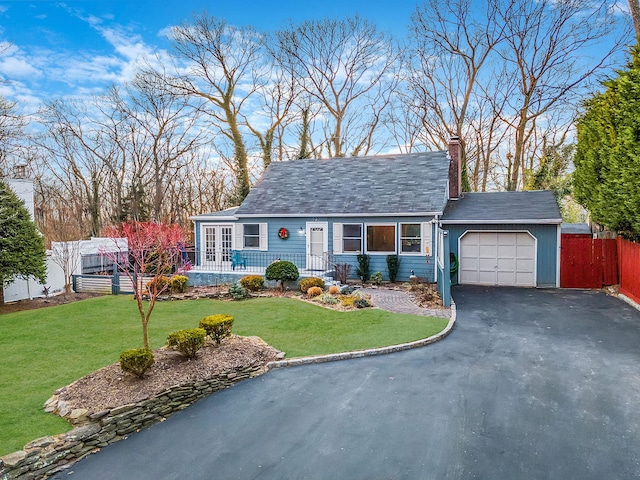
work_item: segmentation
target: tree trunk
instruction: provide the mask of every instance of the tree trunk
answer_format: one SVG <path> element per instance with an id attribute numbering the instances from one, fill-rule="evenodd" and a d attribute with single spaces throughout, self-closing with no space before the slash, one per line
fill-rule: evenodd
<path id="1" fill-rule="evenodd" d="M 100 191 L 98 178 L 96 173 L 92 173 L 91 188 L 90 208 L 91 224 L 91 235 L 96 237 L 100 235 Z"/>
<path id="2" fill-rule="evenodd" d="M 640 0 L 629 0 L 630 10 L 636 34 L 636 40 L 640 39 Z"/>
<path id="3" fill-rule="evenodd" d="M 235 162 L 236 192 L 236 197 L 234 200 L 237 205 L 240 205 L 249 192 L 251 187 L 249 178 L 248 167 L 248 159 L 243 137 L 237 124 L 236 118 L 230 106 L 226 104 L 225 111 L 230 132 L 234 145 Z"/>

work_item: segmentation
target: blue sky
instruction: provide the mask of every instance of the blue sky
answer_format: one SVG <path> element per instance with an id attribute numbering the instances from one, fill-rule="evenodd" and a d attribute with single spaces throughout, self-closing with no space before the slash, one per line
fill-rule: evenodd
<path id="1" fill-rule="evenodd" d="M 9 50 L 0 55 L 0 77 L 10 81 L 6 84 L 0 84 L 0 95 L 20 103 L 28 110 L 37 107 L 43 99 L 69 95 L 83 96 L 102 92 L 105 86 L 130 79 L 143 56 L 163 52 L 168 46 L 162 34 L 165 29 L 204 10 L 237 25 L 251 25 L 262 31 L 274 30 L 290 19 L 294 21 L 314 18 L 337 17 L 358 14 L 374 21 L 382 29 L 403 37 L 417 2 L 410 0 L 383 1 L 361 0 L 327 0 L 320 2 L 308 2 L 289 0 L 210 1 L 194 0 L 151 1 L 147 0 L 72 0 L 57 2 L 34 0 L 0 0 L 0 42 L 11 44 Z"/>

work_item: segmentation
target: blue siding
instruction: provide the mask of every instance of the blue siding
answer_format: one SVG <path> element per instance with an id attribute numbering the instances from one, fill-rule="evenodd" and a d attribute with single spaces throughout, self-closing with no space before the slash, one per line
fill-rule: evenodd
<path id="1" fill-rule="evenodd" d="M 477 225 L 469 224 L 467 225 L 443 225 L 443 229 L 449 231 L 450 245 L 450 249 L 458 258 L 459 238 L 467 231 L 500 231 L 504 230 L 521 231 L 529 231 L 537 240 L 537 277 L 536 279 L 538 287 L 556 287 L 557 266 L 559 261 L 558 254 L 558 246 L 557 225 L 508 224 L 500 225 Z"/>
<path id="2" fill-rule="evenodd" d="M 326 222 L 328 226 L 328 251 L 333 254 L 333 223 L 395 223 L 397 236 L 396 243 L 399 252 L 399 223 L 418 223 L 431 221 L 433 217 L 404 217 L 400 218 L 380 217 L 361 218 L 357 217 L 316 217 L 282 218 L 278 219 L 258 217 L 249 219 L 244 218 L 235 222 L 236 224 L 251 223 L 268 223 L 268 254 L 277 257 L 278 254 L 306 255 L 306 222 Z M 434 276 L 434 264 L 435 260 L 433 256 L 400 254 L 400 267 L 398 277 L 399 282 L 408 280 L 411 270 L 418 276 L 433 280 Z M 370 273 L 382 272 L 384 279 L 388 279 L 386 260 L 387 254 L 378 254 L 370 253 Z M 356 278 L 357 259 L 355 254 L 336 254 L 334 258 L 335 263 L 347 263 L 352 265 L 351 278 Z M 196 220 L 194 236 L 196 250 L 200 251 L 200 229 L 202 224 L 211 224 L 218 223 L 214 217 L 209 221 Z M 278 237 L 279 228 L 286 228 L 290 235 L 287 240 L 283 240 Z M 434 251 L 433 243 L 430 250 Z M 258 251 L 251 249 L 252 253 Z M 436 237 L 433 233 L 432 239 Z M 231 223 L 222 221 L 221 223 Z"/>

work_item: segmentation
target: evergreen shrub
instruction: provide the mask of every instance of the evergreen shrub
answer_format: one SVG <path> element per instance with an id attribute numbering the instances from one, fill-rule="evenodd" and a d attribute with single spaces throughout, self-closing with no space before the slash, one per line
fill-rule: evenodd
<path id="1" fill-rule="evenodd" d="M 174 275 L 170 281 L 170 289 L 171 293 L 184 293 L 187 287 L 188 277 L 183 275 Z"/>
<path id="2" fill-rule="evenodd" d="M 240 279 L 240 285 L 249 291 L 255 292 L 261 290 L 264 286 L 264 278 L 259 275 L 249 275 Z"/>
<path id="3" fill-rule="evenodd" d="M 225 314 L 218 314 L 214 315 L 211 315 L 204 318 L 199 322 L 199 327 L 205 330 L 208 336 L 218 344 L 221 344 L 222 339 L 231 335 L 234 318 L 233 316 Z"/>
<path id="4" fill-rule="evenodd" d="M 143 378 L 144 374 L 154 363 L 154 357 L 152 351 L 146 348 L 137 348 L 124 351 L 120 356 L 119 362 L 121 368 L 124 372 L 133 374 L 140 378 Z"/>
<path id="5" fill-rule="evenodd" d="M 386 260 L 389 276 L 389 281 L 394 284 L 396 281 L 400 265 L 400 258 L 397 254 L 387 255 Z"/>
<path id="6" fill-rule="evenodd" d="M 295 264 L 289 261 L 278 260 L 272 263 L 266 268 L 265 277 L 268 280 L 275 280 L 280 282 L 281 289 L 284 291 L 284 281 L 296 281 L 299 277 L 299 272 Z"/>
<path id="7" fill-rule="evenodd" d="M 356 271 L 357 275 L 361 278 L 364 283 L 368 282 L 370 275 L 370 256 L 366 254 L 358 254 L 357 256 L 358 266 Z"/>
<path id="8" fill-rule="evenodd" d="M 362 298 L 359 298 L 354 300 L 353 305 L 357 308 L 365 308 L 370 307 L 370 303 L 366 299 Z"/>
<path id="9" fill-rule="evenodd" d="M 174 348 L 189 359 L 195 358 L 196 354 L 205 345 L 206 331 L 202 328 L 196 328 L 192 329 L 188 329 L 180 330 L 170 333 L 167 339 L 167 346 Z"/>
<path id="10" fill-rule="evenodd" d="M 338 303 L 338 299 L 330 294 L 326 293 L 316 296 L 315 300 L 328 305 L 334 305 Z"/>
<path id="11" fill-rule="evenodd" d="M 231 285 L 228 292 L 231 297 L 235 300 L 240 300 L 246 297 L 247 296 L 247 292 L 245 288 L 241 285 L 239 284 L 235 284 Z"/>
<path id="12" fill-rule="evenodd" d="M 371 283 L 375 285 L 381 285 L 383 281 L 383 277 L 381 272 L 377 272 L 370 276 L 370 283 Z"/>
<path id="13" fill-rule="evenodd" d="M 302 293 L 308 293 L 309 288 L 314 287 L 318 287 L 322 290 L 325 286 L 325 282 L 321 278 L 315 277 L 310 277 L 300 280 L 298 287 Z"/>

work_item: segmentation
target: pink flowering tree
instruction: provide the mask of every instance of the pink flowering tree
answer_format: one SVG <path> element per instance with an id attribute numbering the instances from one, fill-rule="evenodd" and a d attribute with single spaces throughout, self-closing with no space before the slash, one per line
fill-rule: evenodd
<path id="1" fill-rule="evenodd" d="M 115 251 L 102 253 L 117 265 L 120 273 L 127 276 L 131 281 L 142 323 L 144 347 L 149 349 L 148 323 L 159 295 L 166 291 L 169 287 L 169 283 L 162 281 L 164 276 L 181 269 L 181 247 L 184 242 L 184 235 L 182 229 L 179 225 L 132 221 L 108 229 L 105 235 L 114 239 Z M 119 239 L 127 239 L 126 246 Z"/>

